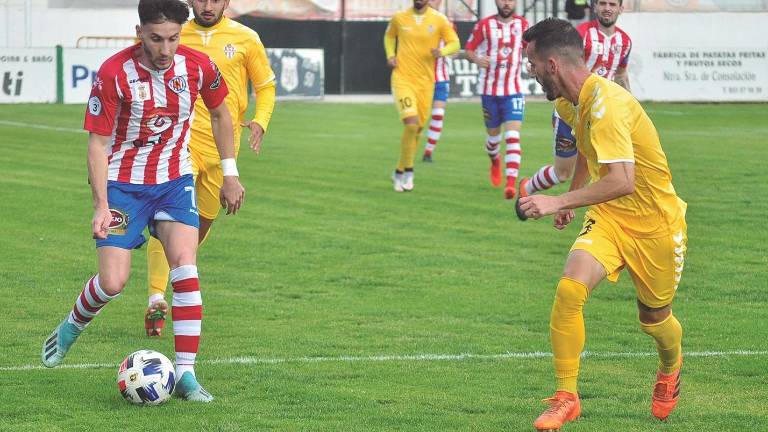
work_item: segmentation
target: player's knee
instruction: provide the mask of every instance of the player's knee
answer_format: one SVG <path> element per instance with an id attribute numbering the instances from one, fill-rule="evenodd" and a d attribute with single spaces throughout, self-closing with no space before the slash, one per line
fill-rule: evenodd
<path id="1" fill-rule="evenodd" d="M 586 285 L 578 280 L 566 277 L 562 277 L 558 283 L 555 298 L 556 304 L 567 306 L 579 306 L 583 305 L 587 298 L 589 293 Z"/>
<path id="2" fill-rule="evenodd" d="M 671 314 L 671 305 L 667 305 L 662 307 L 654 308 L 649 307 L 643 304 L 638 299 L 638 317 L 643 331 L 646 331 L 646 327 L 642 324 L 651 325 L 660 323 L 667 319 Z"/>
<path id="3" fill-rule="evenodd" d="M 115 273 L 108 273 L 104 274 L 100 273 L 99 276 L 99 285 L 104 292 L 108 295 L 112 296 L 121 293 L 124 288 L 126 284 L 128 279 L 128 274 L 124 275 Z"/>

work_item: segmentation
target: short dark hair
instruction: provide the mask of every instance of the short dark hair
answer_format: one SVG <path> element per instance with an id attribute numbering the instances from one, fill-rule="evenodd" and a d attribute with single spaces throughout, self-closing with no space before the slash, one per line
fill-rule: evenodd
<path id="1" fill-rule="evenodd" d="M 138 11 L 141 25 L 149 23 L 158 23 L 166 21 L 170 21 L 179 24 L 183 24 L 188 20 L 189 14 L 189 8 L 187 4 L 179 0 L 139 0 Z"/>
<path id="2" fill-rule="evenodd" d="M 543 20 L 526 30 L 523 35 L 523 40 L 528 43 L 536 42 L 536 52 L 541 55 L 546 55 L 551 54 L 554 50 L 562 58 L 575 62 L 579 59 L 583 59 L 583 41 L 579 33 L 568 21 L 551 17 Z"/>

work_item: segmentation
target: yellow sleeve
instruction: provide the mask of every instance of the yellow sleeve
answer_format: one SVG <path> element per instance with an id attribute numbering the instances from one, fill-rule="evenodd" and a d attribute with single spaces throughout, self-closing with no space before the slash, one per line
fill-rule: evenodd
<path id="1" fill-rule="evenodd" d="M 276 89 L 274 79 L 268 84 L 255 91 L 256 102 L 255 105 L 255 115 L 253 120 L 260 125 L 265 132 L 266 132 L 273 113 L 276 97 Z"/>
<path id="2" fill-rule="evenodd" d="M 573 129 L 576 125 L 576 111 L 574 106 L 567 100 L 561 97 L 555 100 L 554 105 L 556 111 L 559 117 L 567 124 Z"/>
<path id="3" fill-rule="evenodd" d="M 620 162 L 634 162 L 634 154 L 631 136 L 630 114 L 622 102 L 615 102 L 607 96 L 604 87 L 595 96 L 591 102 L 590 112 L 590 140 L 596 154 L 598 162 L 602 164 Z"/>
<path id="4" fill-rule="evenodd" d="M 396 55 L 396 40 L 398 33 L 398 27 L 396 17 L 393 17 L 390 21 L 384 35 L 384 46 L 386 54 L 386 58 L 389 59 Z"/>
<path id="5" fill-rule="evenodd" d="M 440 51 L 442 56 L 448 56 L 453 54 L 459 51 L 461 47 L 458 35 L 457 34 L 453 27 L 447 19 L 444 19 L 444 22 L 441 28 L 441 38 L 445 43 L 444 47 Z"/>
<path id="6" fill-rule="evenodd" d="M 275 75 L 270 66 L 266 51 L 257 33 L 255 34 L 246 52 L 246 64 L 247 72 L 256 96 L 256 100 L 254 120 L 266 131 L 274 109 L 275 99 Z"/>

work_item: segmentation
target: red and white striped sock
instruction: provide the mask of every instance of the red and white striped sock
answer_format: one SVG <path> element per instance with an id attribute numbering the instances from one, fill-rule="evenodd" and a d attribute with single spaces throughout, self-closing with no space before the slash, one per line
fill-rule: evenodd
<path id="1" fill-rule="evenodd" d="M 202 313 L 202 300 L 199 285 L 197 267 L 193 265 L 182 265 L 170 271 L 170 278 L 173 289 L 172 314 L 176 361 L 176 375 L 179 379 L 187 370 L 194 375 L 194 366 L 200 340 Z"/>
<path id="2" fill-rule="evenodd" d="M 532 194 L 536 192 L 548 189 L 561 182 L 557 176 L 554 167 L 551 165 L 546 165 L 537 171 L 526 185 L 526 190 L 528 194 Z"/>
<path id="3" fill-rule="evenodd" d="M 501 139 L 501 135 L 491 136 L 492 135 L 487 135 L 486 147 L 486 151 L 491 160 L 495 160 L 499 158 L 500 145 Z"/>
<path id="4" fill-rule="evenodd" d="M 428 137 L 425 149 L 425 155 L 431 155 L 439 140 L 442 132 L 445 112 L 444 108 L 433 108 L 427 136 Z"/>
<path id="5" fill-rule="evenodd" d="M 505 136 L 506 140 L 506 151 L 505 158 L 507 185 L 515 185 L 517 177 L 518 177 L 521 160 L 521 156 L 520 135 L 518 131 L 511 130 L 506 132 Z"/>
<path id="6" fill-rule="evenodd" d="M 76 301 L 68 318 L 68 322 L 83 330 L 109 301 L 117 297 L 117 295 L 111 296 L 107 295 L 100 287 L 98 274 L 96 274 L 86 283 L 80 295 Z"/>

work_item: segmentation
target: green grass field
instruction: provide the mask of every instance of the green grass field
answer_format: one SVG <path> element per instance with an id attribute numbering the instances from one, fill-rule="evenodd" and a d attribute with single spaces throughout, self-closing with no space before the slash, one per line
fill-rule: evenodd
<path id="1" fill-rule="evenodd" d="M 96 259 L 90 233 L 91 203 L 85 162 L 86 135 L 80 131 L 85 107 L 46 105 L 0 106 L 0 307 L 3 311 L 0 347 L 0 431 L 110 430 L 313 431 L 528 431 L 554 387 L 547 325 L 556 283 L 580 222 L 559 233 L 548 220 L 519 222 L 501 190 L 489 186 L 479 105 L 455 102 L 448 107 L 445 132 L 432 165 L 417 164 L 415 192 L 394 194 L 389 177 L 398 155 L 400 126 L 393 106 L 279 102 L 261 157 L 256 158 L 244 145 L 238 166 L 248 195 L 241 214 L 220 218 L 198 256 L 205 310 L 198 378 L 218 399 L 208 406 L 174 400 L 157 408 L 132 407 L 121 398 L 115 382 L 117 365 L 129 352 L 144 348 L 158 350 L 173 358 L 173 337 L 149 340 L 143 334 L 146 270 L 144 250 L 135 252 L 132 277 L 124 293 L 104 310 L 69 353 L 64 368 L 49 370 L 39 367 L 41 342 L 70 309 L 84 282 L 96 271 Z M 667 424 L 650 416 L 650 395 L 656 364 L 653 341 L 639 330 L 632 286 L 626 273 L 617 285 L 604 283 L 595 290 L 586 307 L 587 351 L 580 380 L 584 416 L 563 431 L 768 431 L 768 292 L 766 136 L 766 105 L 695 105 L 651 104 L 646 106 L 659 130 L 679 195 L 688 202 L 689 251 L 674 310 L 684 327 L 685 365 L 681 403 Z M 529 102 L 522 137 L 524 175 L 551 161 L 550 104 Z"/>

